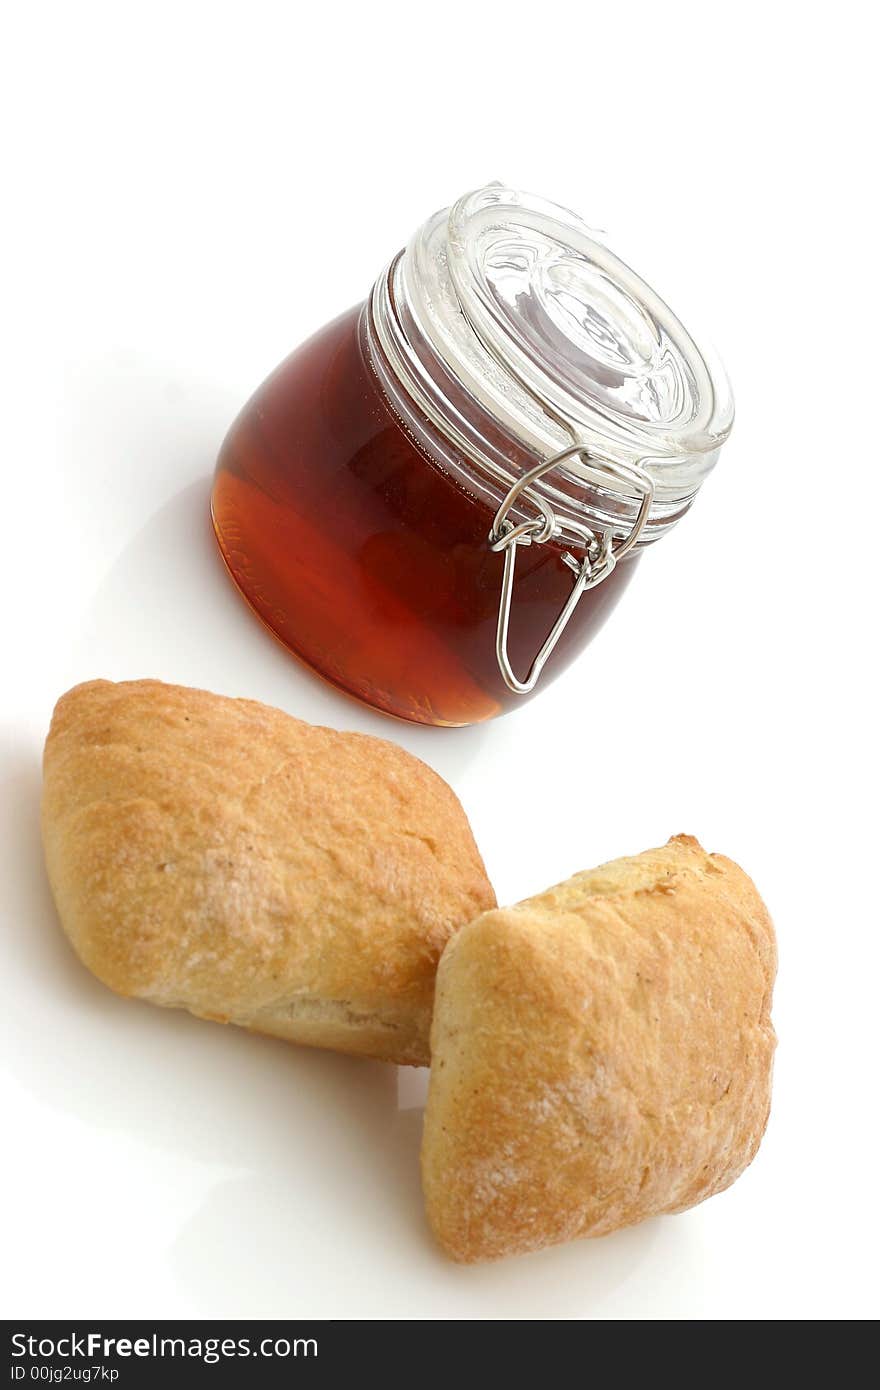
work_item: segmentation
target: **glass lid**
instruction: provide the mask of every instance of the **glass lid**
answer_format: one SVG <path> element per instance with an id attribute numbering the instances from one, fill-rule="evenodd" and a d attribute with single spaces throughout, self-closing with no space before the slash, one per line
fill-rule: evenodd
<path id="1" fill-rule="evenodd" d="M 390 270 L 389 306 L 395 322 L 395 355 L 424 409 L 451 422 L 471 454 L 507 480 L 517 472 L 484 423 L 477 438 L 473 420 L 490 421 L 520 446 L 527 461 L 543 460 L 580 441 L 599 456 L 648 469 L 657 491 L 646 541 L 683 513 L 713 465 L 733 422 L 733 399 L 723 368 L 705 348 L 700 348 L 664 301 L 574 213 L 540 198 L 494 183 L 467 194 L 424 224 Z M 543 486 L 550 495 L 597 487 L 593 506 L 609 520 L 625 523 L 618 496 L 603 509 L 603 480 L 577 459 L 569 460 Z"/>

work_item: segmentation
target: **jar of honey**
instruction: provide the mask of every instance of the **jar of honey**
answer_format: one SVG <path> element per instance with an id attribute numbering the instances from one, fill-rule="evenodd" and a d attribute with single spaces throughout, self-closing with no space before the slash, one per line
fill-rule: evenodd
<path id="1" fill-rule="evenodd" d="M 494 183 L 430 218 L 378 278 L 368 299 L 329 323 L 281 364 L 246 405 L 221 446 L 212 497 L 213 526 L 228 570 L 255 612 L 286 647 L 332 683 L 382 711 L 418 723 L 453 726 L 480 722 L 513 707 L 567 667 L 609 615 L 634 576 L 642 553 L 687 512 L 731 428 L 734 403 L 723 372 L 661 299 L 572 212 Z"/>

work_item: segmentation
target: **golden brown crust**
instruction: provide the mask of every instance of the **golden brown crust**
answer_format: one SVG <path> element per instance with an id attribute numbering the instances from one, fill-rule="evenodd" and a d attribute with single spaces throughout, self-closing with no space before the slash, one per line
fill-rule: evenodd
<path id="1" fill-rule="evenodd" d="M 490 911 L 465 927 L 447 947 L 439 967 L 432 1037 L 433 1064 L 423 1139 L 422 1170 L 428 1217 L 439 1242 L 454 1259 L 466 1262 L 491 1259 L 579 1237 L 602 1235 L 659 1213 L 683 1210 L 730 1185 L 755 1155 L 768 1118 L 774 1037 L 769 1015 L 777 955 L 771 920 L 749 877 L 727 858 L 708 854 L 690 837 L 678 836 L 664 847 L 584 873 L 511 909 Z"/>
<path id="2" fill-rule="evenodd" d="M 93 682 L 72 689 L 57 704 L 44 756 L 43 834 L 47 867 L 62 923 L 83 962 L 113 990 L 291 1039 L 406 1063 L 426 1063 L 436 963 L 449 937 L 463 923 L 495 902 L 463 810 L 451 789 L 423 763 L 385 740 L 310 726 L 268 706 L 153 681 Z"/>

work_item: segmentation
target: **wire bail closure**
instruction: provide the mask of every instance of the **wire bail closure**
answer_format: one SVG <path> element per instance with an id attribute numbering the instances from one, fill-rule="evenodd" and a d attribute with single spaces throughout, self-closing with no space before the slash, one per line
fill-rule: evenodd
<path id="1" fill-rule="evenodd" d="M 488 539 L 493 552 L 504 552 L 505 561 L 500 598 L 496 639 L 496 656 L 505 685 L 515 694 L 528 694 L 535 686 L 583 594 L 608 578 L 618 562 L 635 546 L 644 529 L 654 497 L 654 482 L 649 473 L 639 465 L 622 463 L 605 458 L 596 459 L 585 444 L 573 444 L 526 472 L 512 485 L 496 513 Z M 562 528 L 547 500 L 535 494 L 528 494 L 528 499 L 538 510 L 539 516 L 515 524 L 508 519 L 510 510 L 531 484 L 566 460 L 578 456 L 593 467 L 604 470 L 616 481 L 631 484 L 641 495 L 640 507 L 629 534 L 615 547 L 610 528 L 598 533 L 566 516 L 565 528 L 577 532 L 583 540 L 584 554 L 580 560 L 567 550 L 560 558 L 575 574 L 574 585 L 549 634 L 534 660 L 525 680 L 521 681 L 512 670 L 508 650 L 508 639 L 517 549 L 520 545 L 542 544 L 561 534 Z"/>

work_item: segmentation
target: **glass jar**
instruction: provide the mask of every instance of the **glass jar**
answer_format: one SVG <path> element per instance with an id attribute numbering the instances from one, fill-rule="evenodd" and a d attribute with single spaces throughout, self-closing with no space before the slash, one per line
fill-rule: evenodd
<path id="1" fill-rule="evenodd" d="M 695 343 L 665 303 L 574 214 L 540 199 L 492 183 L 431 218 L 377 280 L 369 299 L 328 324 L 276 369 L 233 423 L 219 456 L 212 498 L 214 528 L 228 570 L 253 609 L 281 642 L 332 683 L 387 713 L 428 725 L 464 725 L 488 719 L 514 706 L 567 667 L 609 615 L 634 575 L 642 552 L 687 512 L 733 423 L 732 397 L 723 372 Z"/>

